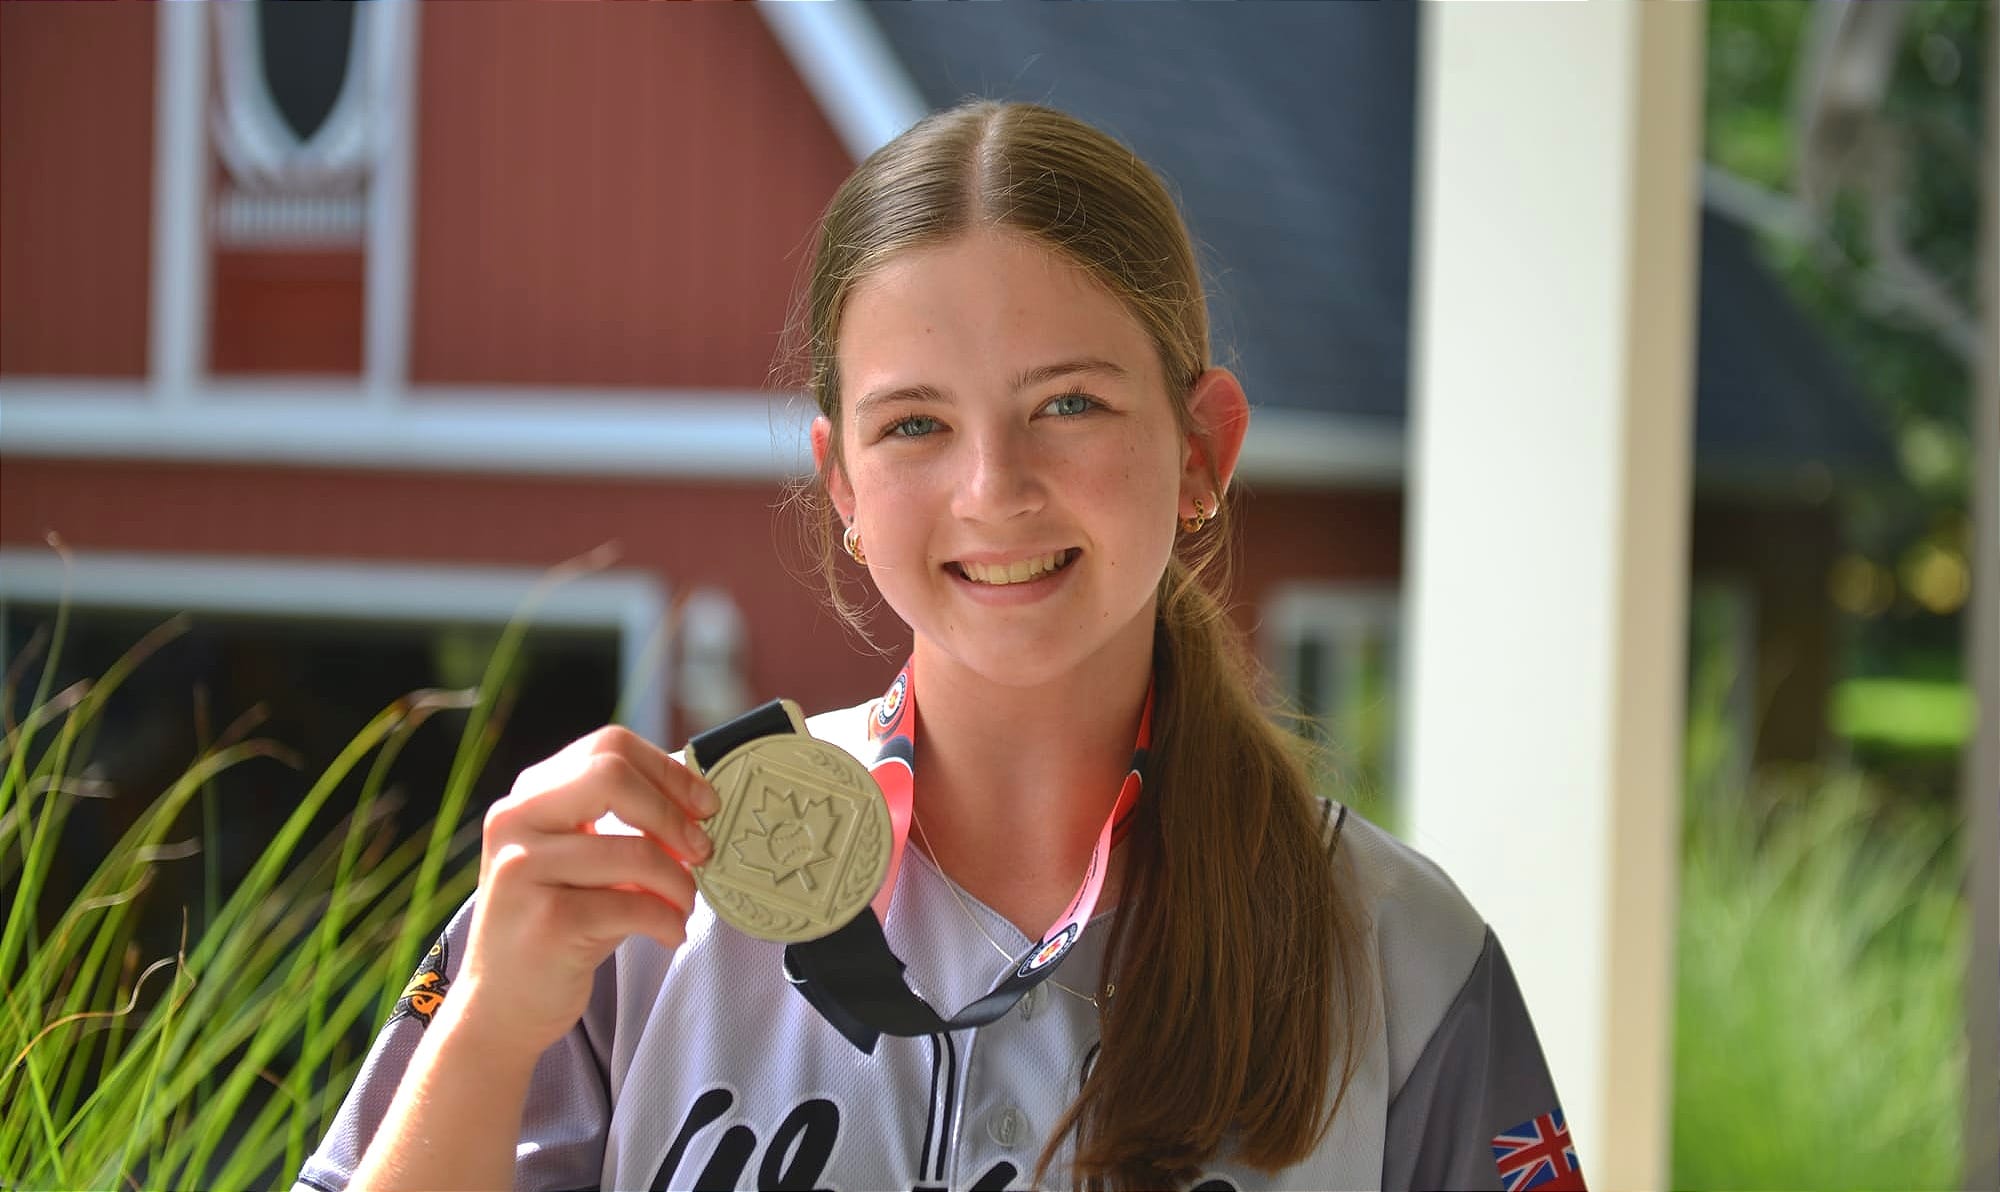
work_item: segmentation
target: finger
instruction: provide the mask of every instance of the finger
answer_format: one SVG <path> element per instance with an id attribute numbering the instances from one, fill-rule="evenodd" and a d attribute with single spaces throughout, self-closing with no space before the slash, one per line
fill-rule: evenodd
<path id="1" fill-rule="evenodd" d="M 533 851 L 526 876 L 542 884 L 578 888 L 632 887 L 663 899 L 685 913 L 693 908 L 696 888 L 689 871 L 647 838 L 630 836 L 594 836 L 572 833 L 545 837 Z"/>
<path id="2" fill-rule="evenodd" d="M 576 832 L 580 825 L 592 825 L 609 813 L 694 863 L 707 859 L 709 840 L 688 817 L 636 768 L 631 759 L 618 752 L 564 753 L 525 771 L 515 793 L 495 806 L 488 819 L 488 833 L 509 840 L 527 836 Z"/>
<path id="3" fill-rule="evenodd" d="M 637 784 L 610 792 L 609 809 L 619 823 L 643 833 L 684 861 L 693 864 L 706 863 L 713 851 L 712 843 L 701 823 L 690 817 L 681 806 L 661 797 L 659 790 L 633 771 Z M 601 823 L 593 821 L 586 829 L 593 834 L 614 835 L 616 830 L 607 831 Z"/>
<path id="4" fill-rule="evenodd" d="M 711 784 L 663 750 L 627 729 L 613 725 L 599 734 L 601 750 L 616 752 L 628 759 L 639 772 L 675 802 L 690 818 L 705 819 L 719 811 L 719 799 Z"/>
<path id="5" fill-rule="evenodd" d="M 557 914 L 564 923 L 571 925 L 581 939 L 607 950 L 633 935 L 642 935 L 653 939 L 671 951 L 686 940 L 686 913 L 647 894 L 604 889 L 572 889 L 563 891 L 557 905 Z"/>

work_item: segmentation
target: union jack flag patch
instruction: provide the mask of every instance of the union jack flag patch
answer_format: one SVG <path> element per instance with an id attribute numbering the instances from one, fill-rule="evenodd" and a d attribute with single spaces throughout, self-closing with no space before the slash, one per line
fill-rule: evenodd
<path id="1" fill-rule="evenodd" d="M 1503 1188 L 1510 1192 L 1538 1189 L 1544 1192 L 1581 1192 L 1585 1189 L 1575 1149 L 1561 1110 L 1557 1109 L 1504 1131 L 1493 1139 L 1492 1148 Z"/>

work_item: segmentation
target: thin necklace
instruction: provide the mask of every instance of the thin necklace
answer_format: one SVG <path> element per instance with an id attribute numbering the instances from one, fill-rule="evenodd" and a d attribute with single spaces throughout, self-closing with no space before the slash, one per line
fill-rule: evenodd
<path id="1" fill-rule="evenodd" d="M 1011 964 L 1016 958 L 996 941 L 985 928 L 960 892 L 956 882 L 943 872 L 941 859 L 928 839 L 920 820 L 912 809 L 912 823 L 921 842 L 965 916 L 992 948 Z M 1046 983 L 1087 1003 L 1101 1011 L 1102 1007 L 1096 999 L 1049 977 Z M 1106 984 L 1104 994 L 1107 1001 L 1115 994 L 1115 984 Z"/>

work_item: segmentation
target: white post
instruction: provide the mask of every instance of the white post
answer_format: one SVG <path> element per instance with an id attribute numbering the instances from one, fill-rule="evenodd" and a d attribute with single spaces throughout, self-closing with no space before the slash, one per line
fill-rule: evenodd
<path id="1" fill-rule="evenodd" d="M 1704 8 L 1691 4 L 1434 6 L 1422 10 L 1408 607 L 1411 644 L 1404 724 L 1412 841 L 1445 866 L 1492 923 L 1515 963 L 1592 1187 L 1662 1187 L 1668 1180 L 1674 927 L 1677 894 Z"/>
<path id="2" fill-rule="evenodd" d="M 207 185 L 209 168 L 206 129 L 211 27 L 206 4 L 162 4 L 152 10 L 157 21 L 152 259 L 149 319 L 149 371 L 155 400 L 178 405 L 194 399 L 208 364 L 210 246 Z"/>

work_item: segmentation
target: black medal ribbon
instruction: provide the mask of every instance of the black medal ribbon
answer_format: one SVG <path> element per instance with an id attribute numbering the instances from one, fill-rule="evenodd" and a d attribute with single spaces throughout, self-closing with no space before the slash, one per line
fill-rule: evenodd
<path id="1" fill-rule="evenodd" d="M 1068 909 L 1052 928 L 1020 954 L 988 992 L 946 1018 L 907 986 L 904 964 L 887 942 L 875 905 L 863 908 L 854 918 L 822 938 L 785 946 L 783 975 L 822 1017 L 863 1053 L 871 1055 L 880 1036 L 919 1037 L 982 1026 L 1003 1016 L 1029 991 L 1052 975 L 1059 959 L 1079 940 L 1102 884 L 1100 874 L 1140 792 L 1151 723 L 1151 695 L 1149 691 L 1132 765 L 1092 856 L 1091 865 Z M 893 820 L 898 799 L 907 823 L 914 759 L 914 726 L 911 669 L 907 664 L 872 720 L 873 735 L 882 742 L 871 773 L 891 804 Z M 692 738 L 689 750 L 711 769 L 733 751 L 760 738 L 794 731 L 781 701 L 773 701 Z M 892 860 L 888 880 L 892 882 L 898 866 Z M 895 846 L 904 844 L 899 830 Z"/>

